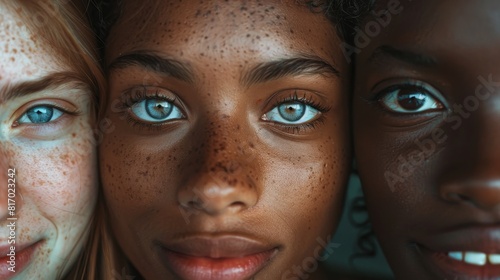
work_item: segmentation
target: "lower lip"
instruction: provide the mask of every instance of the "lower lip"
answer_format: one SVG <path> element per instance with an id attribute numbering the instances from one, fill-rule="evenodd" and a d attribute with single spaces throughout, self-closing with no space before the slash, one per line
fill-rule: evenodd
<path id="1" fill-rule="evenodd" d="M 223 258 L 217 259 L 205 257 L 195 257 L 181 254 L 167 250 L 163 250 L 164 254 L 169 266 L 174 272 L 177 275 L 183 279 L 188 280 L 214 280 L 218 279 L 233 280 L 249 279 L 258 272 L 274 257 L 277 252 L 277 248 L 271 250 L 238 258 Z"/>
<path id="2" fill-rule="evenodd" d="M 0 279 L 9 279 L 13 277 L 22 271 L 30 262 L 37 248 L 40 246 L 41 242 L 38 242 L 20 251 L 16 251 L 15 258 L 15 266 L 14 268 L 15 272 L 10 271 L 8 267 L 12 267 L 9 263 L 11 256 L 0 257 Z"/>
<path id="3" fill-rule="evenodd" d="M 424 255 L 427 255 L 433 265 L 439 269 L 444 275 L 448 279 L 459 279 L 464 280 L 468 279 L 479 280 L 494 280 L 499 279 L 500 271 L 500 266 L 498 265 L 485 264 L 484 266 L 479 266 L 468 264 L 464 262 L 455 260 L 448 257 L 446 253 L 434 252 L 429 251 L 422 249 Z"/>

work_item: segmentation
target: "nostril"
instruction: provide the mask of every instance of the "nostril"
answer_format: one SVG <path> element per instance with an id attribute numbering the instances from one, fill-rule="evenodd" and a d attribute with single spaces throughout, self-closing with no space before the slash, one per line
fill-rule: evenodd
<path id="1" fill-rule="evenodd" d="M 468 197 L 466 195 L 458 194 L 457 193 L 458 198 L 463 201 L 471 202 L 472 200 Z"/>
<path id="2" fill-rule="evenodd" d="M 237 201 L 238 202 L 234 202 L 229 205 L 232 208 L 243 208 L 245 207 L 245 203 Z"/>
<path id="3" fill-rule="evenodd" d="M 447 201 L 454 202 L 458 202 L 463 201 L 463 198 L 464 196 L 454 192 L 446 192 L 441 196 Z"/>
<path id="4" fill-rule="evenodd" d="M 196 208 L 197 207 L 197 203 L 193 201 L 189 201 L 187 204 L 188 207 L 191 208 Z"/>
<path id="5" fill-rule="evenodd" d="M 475 207 L 484 209 L 489 211 L 500 207 L 500 187 L 495 184 L 497 183 L 490 181 L 468 181 L 455 184 L 445 185 L 441 188 L 441 197 L 445 200 L 449 202 L 468 204 L 472 205 Z"/>

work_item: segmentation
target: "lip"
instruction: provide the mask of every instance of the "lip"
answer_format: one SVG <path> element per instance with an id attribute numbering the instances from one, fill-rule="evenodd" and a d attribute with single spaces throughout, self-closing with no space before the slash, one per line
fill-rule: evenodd
<path id="1" fill-rule="evenodd" d="M 211 280 L 220 279 L 234 280 L 249 279 L 267 265 L 271 260 L 279 251 L 279 246 L 266 244 L 256 240 L 240 236 L 200 236 L 185 238 L 175 242 L 170 243 L 166 246 L 160 245 L 160 255 L 169 269 L 171 269 L 175 274 L 183 279 Z"/>
<path id="2" fill-rule="evenodd" d="M 38 241 L 31 244 L 19 246 L 14 244 L 0 247 L 0 279 L 9 279 L 13 277 L 19 273 L 27 267 L 31 261 L 32 258 L 37 249 L 42 245 L 42 241 Z M 15 257 L 15 273 L 8 270 L 10 266 L 7 262 L 10 257 L 6 255 L 10 252 L 10 246 L 16 246 Z"/>
<path id="3" fill-rule="evenodd" d="M 420 253 L 432 269 L 440 271 L 447 279 L 463 279 L 486 280 L 500 279 L 500 265 L 486 264 L 482 266 L 478 266 L 461 261 L 451 259 L 448 255 L 449 252 L 479 252 L 487 254 L 500 254 L 500 225 L 495 226 L 479 226 L 462 228 L 437 234 L 433 234 L 430 238 L 418 243 Z"/>

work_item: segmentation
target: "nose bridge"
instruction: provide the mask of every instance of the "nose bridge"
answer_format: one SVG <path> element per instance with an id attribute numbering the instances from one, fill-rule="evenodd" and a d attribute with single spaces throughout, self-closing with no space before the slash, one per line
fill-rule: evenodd
<path id="1" fill-rule="evenodd" d="M 202 133 L 197 133 L 195 143 L 197 152 L 190 160 L 190 167 L 183 184 L 178 191 L 178 200 L 183 207 L 203 211 L 210 215 L 217 215 L 228 211 L 237 212 L 255 205 L 258 199 L 258 192 L 255 177 L 256 167 L 252 159 L 254 155 L 253 146 L 249 140 L 249 133 L 239 124 L 233 123 L 228 116 L 223 115 L 219 118 L 207 119 L 195 130 Z"/>
<path id="2" fill-rule="evenodd" d="M 440 193 L 442 198 L 451 202 L 468 203 L 484 210 L 500 210 L 500 128 L 500 107 L 496 105 L 500 103 L 500 95 L 496 94 L 480 104 L 480 108 L 475 111 L 468 112 L 467 118 L 463 119 L 462 125 L 453 131 L 449 141 L 454 141 L 449 143 L 451 148 L 447 151 L 447 155 L 443 160 L 446 166 L 441 176 Z"/>
<path id="3" fill-rule="evenodd" d="M 468 163 L 468 170 L 482 176 L 497 177 L 500 165 L 500 128 L 500 107 L 496 104 L 500 104 L 500 93 L 483 102 L 478 110 L 470 112 L 470 117 L 464 120 L 462 127 L 458 127 L 459 132 L 460 144 L 462 151 L 457 151 L 463 158 L 464 162 Z"/>

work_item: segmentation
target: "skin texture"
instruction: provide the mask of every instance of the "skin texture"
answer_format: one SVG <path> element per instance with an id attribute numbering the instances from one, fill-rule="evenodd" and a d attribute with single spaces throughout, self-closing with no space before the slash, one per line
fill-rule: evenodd
<path id="1" fill-rule="evenodd" d="M 277 253 L 266 266 L 255 275 L 255 279 L 294 279 L 298 274 L 318 279 L 318 274 L 309 275 L 302 270 L 294 274 L 293 267 L 302 265 L 305 258 L 312 257 L 319 244 L 316 238 L 327 239 L 336 226 L 340 213 L 341 201 L 349 170 L 349 148 L 347 77 L 349 71 L 338 46 L 340 41 L 333 26 L 325 17 L 291 1 L 162 1 L 156 5 L 139 1 L 126 1 L 121 16 L 110 32 L 106 60 L 110 68 L 109 75 L 110 91 L 106 115 L 116 127 L 113 133 L 105 135 L 100 151 L 103 187 L 112 227 L 121 248 L 140 273 L 147 279 L 179 279 L 160 256 L 161 244 L 193 237 L 244 236 L 278 249 Z M 340 75 L 327 71 L 300 71 L 265 81 L 249 83 L 242 82 L 247 72 L 259 65 L 277 60 L 306 57 L 321 61 L 338 70 Z M 175 99 L 173 103 L 181 109 L 184 118 L 151 125 L 135 116 L 130 106 L 142 100 L 124 101 L 144 90 L 149 98 L 155 98 L 155 94 Z M 327 110 L 302 125 L 285 125 L 264 119 L 263 115 L 296 94 Z M 145 53 L 180 61 L 193 75 L 189 82 L 137 64 L 116 65 L 122 56 Z"/>
<path id="2" fill-rule="evenodd" d="M 71 68 L 60 63 L 56 54 L 38 35 L 30 32 L 23 18 L 0 3 L 0 37 L 3 38 L 0 43 L 0 182 L 0 247 L 2 251 L 0 267 L 1 279 L 55 279 L 67 270 L 80 250 L 81 241 L 85 240 L 86 232 L 96 198 L 97 187 L 96 153 L 94 149 L 91 125 L 93 118 L 91 111 L 90 92 L 74 81 L 65 81 L 59 85 L 9 98 L 12 93 L 21 93 L 12 89 L 21 83 L 38 81 L 54 73 L 71 72 Z M 7 197 L 8 168 L 15 168 L 15 207 L 16 227 L 15 244 L 8 244 L 10 216 L 7 206 Z M 63 114 L 58 117 L 53 116 L 50 122 L 34 124 L 27 121 L 26 112 L 30 109 L 41 105 L 58 107 Z M 5 272 L 6 254 L 7 245 L 16 247 L 16 273 Z M 38 244 L 28 264 L 21 268 L 21 249 L 34 243 Z"/>
<path id="3" fill-rule="evenodd" d="M 397 16 L 393 16 L 391 23 L 363 49 L 357 58 L 354 105 L 355 152 L 373 226 L 397 279 L 499 279 L 500 271 L 490 265 L 481 271 L 474 266 L 450 260 L 444 253 L 452 251 L 468 251 L 490 253 L 499 253 L 500 191 L 500 154 L 498 126 L 500 122 L 500 93 L 498 89 L 500 78 L 500 54 L 497 49 L 500 44 L 500 2 L 491 0 L 471 1 L 402 1 L 403 11 Z M 405 113 L 394 111 L 403 108 L 410 108 L 410 97 L 416 98 L 419 93 L 426 101 L 425 106 L 417 106 Z M 386 97 L 398 90 L 402 102 Z M 388 6 L 388 1 L 380 1 L 378 11 Z"/>

